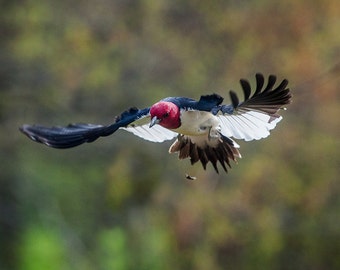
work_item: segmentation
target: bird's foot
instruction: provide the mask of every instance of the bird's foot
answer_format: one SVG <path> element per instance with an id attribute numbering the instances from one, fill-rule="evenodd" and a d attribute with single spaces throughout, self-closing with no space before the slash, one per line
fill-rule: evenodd
<path id="1" fill-rule="evenodd" d="M 212 129 L 212 127 L 209 127 L 208 138 L 210 142 L 211 139 L 215 139 L 219 138 L 219 130 L 217 129 Z"/>

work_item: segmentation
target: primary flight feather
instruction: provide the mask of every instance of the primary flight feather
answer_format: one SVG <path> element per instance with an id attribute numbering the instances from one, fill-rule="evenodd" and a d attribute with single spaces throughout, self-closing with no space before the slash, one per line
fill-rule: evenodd
<path id="1" fill-rule="evenodd" d="M 227 166 L 230 167 L 230 160 L 236 161 L 236 159 L 241 157 L 238 144 L 233 139 L 256 140 L 267 137 L 269 133 L 282 118 L 277 112 L 291 102 L 291 94 L 288 86 L 288 82 L 285 78 L 278 86 L 274 87 L 276 80 L 276 76 L 270 75 L 266 86 L 264 89 L 265 81 L 263 75 L 258 73 L 256 77 L 256 90 L 251 96 L 251 86 L 247 80 L 241 79 L 240 81 L 244 95 L 244 99 L 241 103 L 235 92 L 230 91 L 231 105 L 222 105 L 223 98 L 217 94 L 203 95 L 198 101 L 184 97 L 168 97 L 144 109 L 131 108 L 116 118 L 114 123 L 108 126 L 89 124 L 70 124 L 64 127 L 46 127 L 38 125 L 24 125 L 19 129 L 34 141 L 56 148 L 71 148 L 87 142 L 92 142 L 101 137 L 110 135 L 119 129 L 123 129 L 149 141 L 160 142 L 178 137 L 169 149 L 169 153 L 179 152 L 179 159 L 190 158 L 191 164 L 200 161 L 205 169 L 208 162 L 211 162 L 216 172 L 218 172 L 217 162 L 221 164 L 222 168 L 227 172 Z"/>

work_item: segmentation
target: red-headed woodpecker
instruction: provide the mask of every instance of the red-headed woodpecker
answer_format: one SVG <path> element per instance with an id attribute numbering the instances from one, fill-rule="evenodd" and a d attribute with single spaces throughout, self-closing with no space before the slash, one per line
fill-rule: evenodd
<path id="1" fill-rule="evenodd" d="M 200 161 L 205 169 L 208 162 L 212 163 L 214 169 L 218 172 L 217 163 L 219 162 L 227 173 L 226 163 L 230 168 L 230 160 L 236 161 L 236 158 L 241 158 L 238 144 L 230 138 L 249 140 L 266 138 L 282 117 L 276 113 L 291 101 L 291 93 L 287 87 L 288 81 L 284 79 L 275 89 L 276 76 L 270 75 L 266 86 L 264 88 L 264 78 L 262 74 L 256 74 L 256 89 L 252 96 L 250 83 L 242 78 L 240 82 L 244 93 L 244 101 L 240 103 L 236 94 L 230 90 L 231 105 L 222 105 L 223 98 L 217 94 L 205 95 L 198 100 L 182 97 L 168 97 L 147 108 L 141 109 L 131 108 L 116 118 L 114 123 L 107 126 L 88 124 L 71 124 L 65 127 L 47 127 L 36 125 L 24 125 L 19 129 L 34 141 L 56 148 L 70 148 L 86 142 L 92 142 L 102 136 L 110 135 L 120 128 L 152 142 L 161 142 L 177 137 L 176 141 L 170 146 L 169 153 L 179 152 L 179 159 L 190 158 L 191 164 Z"/>

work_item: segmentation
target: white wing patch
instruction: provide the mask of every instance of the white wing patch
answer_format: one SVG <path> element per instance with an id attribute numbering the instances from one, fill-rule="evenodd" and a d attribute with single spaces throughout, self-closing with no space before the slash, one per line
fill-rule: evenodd
<path id="1" fill-rule="evenodd" d="M 149 126 L 150 122 L 150 116 L 146 116 L 144 117 L 139 119 L 130 124 L 126 127 L 119 128 L 125 130 L 132 133 L 137 136 L 149 141 L 156 142 L 162 142 L 166 140 L 170 140 L 177 136 L 178 134 L 161 126 L 157 124 L 150 128 Z"/>
<path id="2" fill-rule="evenodd" d="M 243 111 L 233 115 L 218 115 L 217 117 L 219 118 L 221 126 L 221 133 L 225 136 L 229 137 L 233 137 L 237 139 L 244 139 L 245 141 L 258 140 L 267 137 L 270 133 L 269 131 L 275 128 L 276 124 L 283 118 L 281 116 L 274 118 L 267 114 L 261 112 L 255 111 Z"/>

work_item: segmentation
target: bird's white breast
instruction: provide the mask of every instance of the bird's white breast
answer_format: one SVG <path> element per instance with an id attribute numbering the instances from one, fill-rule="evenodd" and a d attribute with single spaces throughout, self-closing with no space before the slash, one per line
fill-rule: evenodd
<path id="1" fill-rule="evenodd" d="M 193 111 L 195 110 L 190 111 L 182 110 L 181 113 L 181 126 L 178 128 L 173 130 L 181 134 L 194 136 L 207 134 L 211 131 L 215 129 L 219 126 L 219 119 L 211 113 L 210 112 L 200 111 Z"/>

